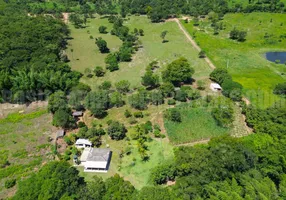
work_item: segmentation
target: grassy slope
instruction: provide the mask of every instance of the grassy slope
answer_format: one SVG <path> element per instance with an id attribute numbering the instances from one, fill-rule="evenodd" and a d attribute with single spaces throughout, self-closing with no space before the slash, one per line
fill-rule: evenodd
<path id="1" fill-rule="evenodd" d="M 0 120 L 0 138 L 1 160 L 6 155 L 10 164 L 9 166 L 0 169 L 0 198 L 13 194 L 14 188 L 8 190 L 4 189 L 4 183 L 6 179 L 13 178 L 20 179 L 20 178 L 28 175 L 32 172 L 36 170 L 40 167 L 42 163 L 48 160 L 48 153 L 50 152 L 48 140 L 48 136 L 50 136 L 52 127 L 51 122 L 51 115 L 44 110 L 40 110 L 35 112 L 27 114 L 19 114 L 17 113 L 8 115 L 7 118 Z"/>
<path id="2" fill-rule="evenodd" d="M 120 64 L 120 70 L 111 73 L 107 72 L 106 76 L 102 78 L 92 77 L 94 78 L 83 78 L 82 81 L 89 84 L 94 88 L 104 80 L 108 80 L 114 83 L 120 80 L 128 79 L 132 84 L 132 86 L 136 86 L 140 85 L 141 77 L 145 72 L 145 68 L 152 60 L 158 60 L 161 66 L 164 66 L 179 57 L 183 56 L 189 59 L 196 71 L 195 78 L 197 78 L 208 75 L 211 71 L 207 64 L 202 60 L 198 58 L 198 53 L 187 41 L 184 35 L 178 28 L 175 22 L 152 24 L 146 16 L 131 16 L 124 24 L 129 27 L 131 31 L 135 28 L 142 28 L 145 32 L 145 36 L 140 37 L 144 47 L 137 52 L 134 56 L 132 62 Z M 112 24 L 108 23 L 107 19 L 100 19 L 99 17 L 90 20 L 86 29 L 76 29 L 71 25 L 72 36 L 74 39 L 69 42 L 69 47 L 67 51 L 71 60 L 71 65 L 74 70 L 84 72 L 85 68 L 95 69 L 93 68 L 98 65 L 105 67 L 104 60 L 106 55 L 100 54 L 93 40 L 89 38 L 91 34 L 94 38 L 101 37 L 107 41 L 108 45 L 112 52 L 116 51 L 121 46 L 121 41 L 115 36 L 100 34 L 98 32 L 98 28 L 100 25 L 104 25 L 108 27 L 108 31 L 112 29 Z M 165 30 L 169 31 L 166 38 L 170 41 L 164 44 L 161 42 L 160 33 Z M 90 30 L 90 34 L 86 33 Z M 73 49 L 73 54 L 71 51 Z"/>
<path id="3" fill-rule="evenodd" d="M 167 160 L 173 157 L 173 147 L 169 143 L 167 139 L 155 139 L 150 142 L 145 142 L 148 146 L 148 153 L 151 159 L 145 162 L 141 161 L 140 156 L 137 149 L 137 145 L 136 141 L 116 141 L 110 140 L 109 136 L 104 136 L 103 141 L 103 148 L 108 144 L 112 151 L 112 158 L 110 168 L 107 173 L 84 173 L 82 167 L 79 168 L 80 174 L 87 180 L 91 180 L 94 175 L 100 176 L 104 179 L 112 176 L 117 173 L 124 177 L 124 179 L 129 181 L 138 189 L 151 184 L 149 181 L 149 176 L 152 168 L 153 168 L 161 163 L 165 160 Z M 123 152 L 128 145 L 132 148 L 132 152 L 130 155 L 126 155 L 122 158 L 118 157 L 122 150 Z"/>
<path id="4" fill-rule="evenodd" d="M 217 125 L 214 119 L 211 115 L 210 109 L 203 107 L 193 108 L 186 105 L 184 106 L 179 106 L 182 118 L 182 123 L 176 123 L 165 119 L 165 125 L 170 141 L 174 144 L 178 144 L 197 141 L 203 139 L 209 138 L 226 134 L 230 134 L 230 129 L 222 128 Z"/>
<path id="5" fill-rule="evenodd" d="M 207 22 L 203 22 L 199 28 L 205 31 L 196 31 L 196 40 L 200 46 L 204 49 L 217 67 L 226 67 L 228 62 L 228 68 L 234 79 L 242 84 L 245 89 L 245 95 L 255 104 L 259 106 L 266 107 L 273 105 L 273 103 L 279 99 L 278 97 L 272 94 L 272 90 L 276 84 L 285 81 L 286 76 L 281 74 L 286 71 L 285 65 L 277 65 L 266 60 L 263 55 L 265 52 L 278 50 L 281 51 L 286 50 L 286 42 L 285 38 L 281 43 L 277 41 L 280 35 L 285 33 L 286 29 L 286 18 L 284 14 L 256 13 L 249 14 L 228 14 L 225 16 L 223 21 L 226 25 L 226 29 L 220 32 L 219 36 L 214 36 L 212 29 Z M 241 43 L 228 39 L 228 34 L 234 26 L 241 30 L 246 30 L 248 34 L 245 42 Z M 269 34 L 273 34 L 276 42 L 272 44 L 265 41 L 264 36 L 266 32 Z M 187 24 L 182 23 L 191 34 L 193 34 L 195 30 L 191 23 Z M 269 22 L 271 18 L 273 22 Z M 261 21 L 261 25 L 259 25 L 259 21 Z M 284 26 L 280 26 L 282 22 Z"/>

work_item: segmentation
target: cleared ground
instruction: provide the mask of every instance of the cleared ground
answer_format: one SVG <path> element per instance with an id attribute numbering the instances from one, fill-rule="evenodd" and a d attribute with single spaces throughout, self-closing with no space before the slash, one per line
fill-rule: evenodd
<path id="1" fill-rule="evenodd" d="M 156 72 L 158 73 L 169 63 L 178 58 L 183 56 L 190 60 L 191 65 L 194 67 L 196 72 L 194 78 L 206 77 L 211 71 L 210 67 L 206 64 L 204 60 L 198 58 L 198 53 L 187 40 L 175 22 L 157 23 L 158 24 L 151 23 L 147 17 L 143 16 L 130 16 L 124 23 L 132 32 L 134 28 L 143 29 L 145 34 L 140 40 L 144 46 L 133 56 L 133 61 L 126 63 L 120 63 L 120 70 L 113 72 L 107 72 L 106 77 L 99 78 L 95 77 L 91 78 L 82 77 L 82 82 L 89 84 L 93 89 L 102 82 L 108 80 L 114 83 L 121 80 L 129 80 L 133 87 L 140 85 L 142 75 L 144 74 L 146 66 L 151 62 L 155 60 L 159 61 L 161 68 Z M 121 45 L 121 41 L 115 36 L 108 34 L 100 34 L 98 31 L 98 27 L 102 25 L 106 26 L 108 31 L 110 31 L 113 25 L 109 23 L 107 19 L 101 19 L 97 17 L 94 19 L 90 19 L 85 29 L 76 29 L 70 24 L 72 40 L 69 41 L 67 52 L 71 61 L 70 63 L 73 69 L 82 72 L 87 68 L 93 69 L 97 66 L 105 67 L 104 60 L 107 54 L 102 54 L 99 52 L 94 39 L 90 39 L 90 36 L 97 37 L 101 37 L 107 41 L 108 46 L 112 52 L 116 51 Z M 166 38 L 170 42 L 166 43 L 162 43 L 162 39 L 160 37 L 161 32 L 166 31 L 168 31 Z"/>
<path id="2" fill-rule="evenodd" d="M 0 160 L 1 164 L 0 173 L 0 199 L 14 194 L 15 187 L 7 190 L 3 187 L 6 180 L 14 178 L 18 181 L 23 177 L 25 177 L 38 170 L 44 162 L 46 162 L 52 158 L 50 149 L 51 145 L 48 141 L 48 137 L 52 135 L 53 131 L 51 116 L 46 110 L 40 110 L 25 114 L 17 114 L 19 113 L 10 114 L 5 118 L 0 120 Z M 8 163 L 3 168 L 4 163 Z"/>
<path id="3" fill-rule="evenodd" d="M 226 67 L 232 75 L 234 80 L 240 82 L 244 87 L 244 92 L 247 98 L 250 99 L 253 104 L 264 108 L 273 105 L 275 101 L 282 100 L 271 93 L 277 83 L 285 82 L 286 78 L 285 74 L 286 70 L 285 65 L 272 63 L 266 60 L 264 54 L 268 51 L 286 51 L 286 46 L 285 32 L 286 30 L 286 19 L 285 14 L 263 13 L 239 14 L 227 14 L 222 21 L 225 26 L 225 30 L 220 31 L 218 36 L 213 34 L 213 29 L 208 21 L 204 20 L 200 22 L 200 26 L 194 27 L 192 23 L 185 24 L 182 20 L 182 23 L 192 36 L 195 36 L 195 39 L 201 48 L 207 52 L 207 54 L 216 66 L 217 67 Z M 229 32 L 235 27 L 239 30 L 247 31 L 246 42 L 239 42 L 229 39 Z M 264 37 L 266 33 L 271 36 L 267 39 Z"/>

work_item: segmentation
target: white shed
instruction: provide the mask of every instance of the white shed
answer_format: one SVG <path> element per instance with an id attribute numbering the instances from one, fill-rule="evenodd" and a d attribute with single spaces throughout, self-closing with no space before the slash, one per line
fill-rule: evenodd
<path id="1" fill-rule="evenodd" d="M 218 92 L 216 91 L 221 91 L 222 89 L 220 85 L 216 83 L 211 83 L 210 85 L 210 89 L 213 91 Z"/>
<path id="2" fill-rule="evenodd" d="M 76 147 L 79 148 L 87 148 L 92 147 L 92 144 L 89 140 L 85 139 L 78 139 L 75 144 Z"/>

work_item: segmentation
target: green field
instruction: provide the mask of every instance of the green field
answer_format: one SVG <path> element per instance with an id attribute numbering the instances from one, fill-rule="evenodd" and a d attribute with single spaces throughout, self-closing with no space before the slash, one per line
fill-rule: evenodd
<path id="1" fill-rule="evenodd" d="M 8 162 L 6 166 L 0 168 L 0 198 L 10 196 L 15 190 L 15 187 L 8 190 L 3 187 L 6 180 L 14 178 L 20 180 L 21 178 L 29 175 L 33 172 L 38 170 L 42 163 L 52 159 L 50 156 L 50 144 L 48 141 L 48 137 L 52 134 L 51 130 L 52 128 L 51 115 L 45 110 L 39 110 L 34 112 L 26 114 L 17 114 L 19 113 L 10 114 L 5 118 L 0 120 L 0 128 L 1 126 L 0 135 L 0 159 L 1 165 L 5 165 L 4 163 Z"/>
<path id="2" fill-rule="evenodd" d="M 276 84 L 285 81 L 286 77 L 285 75 L 286 69 L 284 64 L 277 64 L 267 61 L 263 55 L 268 51 L 286 51 L 286 39 L 280 38 L 280 36 L 284 35 L 286 30 L 286 19 L 285 14 L 261 13 L 239 14 L 227 14 L 222 21 L 226 27 L 225 30 L 220 31 L 219 35 L 213 35 L 213 30 L 209 22 L 205 20 L 200 22 L 200 26 L 194 27 L 192 23 L 186 24 L 183 21 L 182 23 L 191 35 L 195 35 L 195 40 L 207 54 L 217 67 L 226 67 L 232 75 L 234 80 L 240 82 L 244 87 L 244 95 L 255 105 L 263 107 L 267 107 L 273 105 L 275 101 L 280 100 L 280 98 L 272 94 L 272 91 Z M 246 41 L 242 43 L 229 39 L 229 33 L 233 28 L 234 26 L 239 30 L 243 30 L 247 31 Z M 273 36 L 266 40 L 264 37 L 266 33 Z"/>
<path id="3" fill-rule="evenodd" d="M 176 144 L 181 144 L 191 142 L 193 142 L 204 139 L 208 139 L 212 137 L 219 136 L 226 134 L 230 134 L 230 129 L 219 127 L 213 117 L 212 117 L 210 109 L 203 107 L 193 108 L 187 104 L 176 107 L 180 110 L 182 118 L 182 122 L 180 123 L 173 122 L 166 119 L 164 120 L 166 129 L 171 143 Z"/>
<path id="4" fill-rule="evenodd" d="M 143 29 L 145 34 L 143 37 L 139 37 L 143 45 L 141 49 L 133 55 L 133 61 L 126 63 L 120 63 L 120 70 L 113 72 L 107 72 L 105 77 L 99 78 L 95 77 L 91 78 L 83 77 L 81 81 L 90 85 L 93 89 L 103 81 L 108 80 L 113 83 L 122 80 L 130 80 L 132 87 L 136 87 L 140 84 L 142 75 L 144 74 L 146 66 L 152 61 L 157 60 L 161 67 L 157 73 L 161 71 L 164 66 L 176 59 L 183 56 L 190 60 L 191 65 L 194 67 L 196 72 L 194 78 L 207 77 L 211 71 L 211 70 L 204 60 L 198 58 L 198 52 L 188 43 L 186 38 L 178 27 L 178 26 L 175 22 L 171 22 L 152 24 L 148 18 L 144 16 L 131 16 L 124 23 L 124 25 L 128 26 L 132 32 L 134 28 Z M 111 52 L 118 50 L 122 43 L 117 37 L 109 34 L 100 34 L 98 31 L 98 27 L 102 25 L 108 27 L 107 31 L 110 31 L 113 25 L 109 23 L 107 19 L 102 19 L 97 17 L 94 19 L 90 19 L 87 25 L 87 28 L 81 29 L 76 29 L 70 24 L 71 36 L 73 39 L 69 41 L 67 52 L 71 61 L 70 64 L 73 69 L 82 72 L 87 68 L 93 69 L 97 66 L 105 67 L 104 60 L 107 54 L 101 54 L 95 44 L 95 40 L 90 38 L 90 36 L 97 37 L 101 37 L 106 40 Z M 163 44 L 160 35 L 163 30 L 169 31 L 166 38 L 169 42 Z M 74 52 L 70 52 L 72 48 Z"/>
<path id="5" fill-rule="evenodd" d="M 112 152 L 112 158 L 109 171 L 106 173 L 84 173 L 82 167 L 79 167 L 81 177 L 82 175 L 87 180 L 91 180 L 94 175 L 99 176 L 105 179 L 112 176 L 116 173 L 124 177 L 124 179 L 129 181 L 138 189 L 151 184 L 149 178 L 150 173 L 152 169 L 164 161 L 173 158 L 173 147 L 169 143 L 167 139 L 154 139 L 151 141 L 146 143 L 148 146 L 148 154 L 150 155 L 150 159 L 147 161 L 142 161 L 139 154 L 137 149 L 137 145 L 136 141 L 117 141 L 111 140 L 108 136 L 104 136 L 103 141 L 103 148 L 108 144 Z M 127 146 L 131 147 L 131 154 L 129 155 L 124 154 L 124 158 L 120 158 L 120 153 L 125 150 Z"/>

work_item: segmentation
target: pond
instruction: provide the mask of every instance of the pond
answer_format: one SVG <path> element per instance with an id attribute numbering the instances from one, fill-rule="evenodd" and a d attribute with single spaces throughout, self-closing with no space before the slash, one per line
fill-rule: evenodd
<path id="1" fill-rule="evenodd" d="M 265 55 L 267 60 L 273 62 L 277 62 L 281 64 L 282 64 L 286 63 L 286 52 L 267 52 Z"/>

